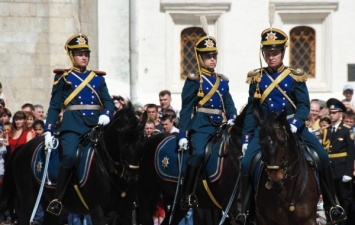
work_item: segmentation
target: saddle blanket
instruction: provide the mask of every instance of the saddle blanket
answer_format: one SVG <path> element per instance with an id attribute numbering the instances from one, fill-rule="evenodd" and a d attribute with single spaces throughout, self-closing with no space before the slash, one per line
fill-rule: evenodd
<path id="1" fill-rule="evenodd" d="M 154 163 L 157 174 L 164 180 L 171 182 L 177 182 L 179 174 L 179 167 L 178 148 L 179 150 L 178 142 L 178 138 L 174 135 L 167 137 L 161 141 L 157 147 L 155 155 L 155 161 Z M 221 137 L 214 145 L 210 154 L 210 156 L 203 164 L 204 171 L 202 171 L 200 175 L 204 172 L 207 179 L 211 183 L 216 181 L 221 177 L 224 160 L 224 154 L 219 154 L 225 150 Z M 181 155 L 182 160 L 181 171 L 182 176 L 184 175 L 186 170 L 188 159 L 188 151 L 184 151 Z"/>
<path id="2" fill-rule="evenodd" d="M 77 168 L 75 172 L 76 181 L 80 187 L 84 186 L 87 180 L 89 173 L 92 161 L 94 157 L 94 148 L 91 147 L 91 144 L 83 148 L 80 160 L 77 164 Z M 46 151 L 44 148 L 44 142 L 41 142 L 36 148 L 33 154 L 31 165 L 32 171 L 37 181 L 41 183 L 44 171 L 45 165 L 46 155 Z M 46 187 L 55 186 L 57 181 L 60 163 L 60 146 L 51 150 L 51 153 L 49 161 L 47 174 L 46 181 Z"/>

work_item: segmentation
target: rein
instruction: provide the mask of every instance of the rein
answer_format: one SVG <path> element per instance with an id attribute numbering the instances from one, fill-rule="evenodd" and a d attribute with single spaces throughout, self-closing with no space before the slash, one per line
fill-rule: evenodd
<path id="1" fill-rule="evenodd" d="M 284 202 L 286 208 L 288 208 L 290 213 L 291 222 L 294 216 L 295 206 L 296 202 L 300 199 L 305 190 L 306 185 L 308 177 L 307 163 L 305 163 L 305 159 L 303 159 L 302 154 L 300 150 L 300 140 L 298 140 L 297 134 L 292 133 L 295 143 L 295 148 L 289 149 L 289 135 L 284 126 L 283 128 L 285 135 L 285 140 L 284 140 L 286 144 L 283 157 L 280 165 L 268 165 L 263 158 L 266 167 L 266 171 L 271 170 L 276 170 L 281 169 L 284 175 L 283 179 L 280 182 L 283 187 L 284 183 L 284 180 L 289 180 L 289 189 L 284 197 L 280 194 L 278 196 L 281 201 Z M 289 151 L 292 150 L 297 150 L 296 159 L 289 166 Z M 271 145 L 274 143 L 272 141 L 269 135 L 268 137 Z M 281 129 L 279 126 L 274 129 Z M 270 180 L 270 178 L 267 179 Z"/>
<path id="2" fill-rule="evenodd" d="M 94 147 L 94 151 L 98 159 L 98 164 L 102 171 L 106 174 L 110 181 L 117 190 L 121 193 L 121 197 L 124 198 L 128 189 L 130 185 L 125 188 L 119 187 L 117 180 L 112 175 L 116 176 L 120 179 L 124 179 L 124 176 L 126 169 L 138 169 L 139 166 L 132 165 L 125 163 L 123 151 L 121 151 L 119 157 L 119 161 L 116 161 L 111 157 L 104 139 L 104 131 L 103 126 L 96 126 L 89 132 L 87 137 Z M 111 127 L 115 120 L 110 124 Z"/>

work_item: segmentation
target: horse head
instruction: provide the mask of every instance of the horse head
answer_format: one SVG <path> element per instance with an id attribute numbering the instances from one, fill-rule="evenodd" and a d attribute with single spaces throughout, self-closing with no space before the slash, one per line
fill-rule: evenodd
<path id="1" fill-rule="evenodd" d="M 127 107 L 117 111 L 114 116 L 110 123 L 105 127 L 104 134 L 104 144 L 108 152 L 108 156 L 112 159 L 105 162 L 107 167 L 121 178 L 123 178 L 126 182 L 130 184 L 136 182 L 138 179 L 138 173 L 140 158 L 141 157 L 138 145 L 141 143 L 141 136 L 140 131 L 138 125 L 138 120 L 132 107 Z"/>
<path id="2" fill-rule="evenodd" d="M 287 121 L 285 111 L 280 114 L 273 112 L 265 117 L 261 122 L 259 132 L 260 137 L 259 140 L 260 146 L 261 148 L 262 160 L 265 166 L 266 171 L 268 175 L 268 181 L 266 185 L 269 190 L 272 187 L 276 189 L 280 189 L 283 184 L 285 179 L 289 178 L 290 163 L 293 164 L 294 162 L 295 155 L 297 152 L 295 149 L 294 135 L 291 131 L 289 123 Z"/>

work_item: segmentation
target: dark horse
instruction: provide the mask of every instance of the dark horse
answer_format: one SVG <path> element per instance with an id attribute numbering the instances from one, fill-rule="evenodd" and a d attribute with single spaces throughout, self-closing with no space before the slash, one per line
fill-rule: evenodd
<path id="1" fill-rule="evenodd" d="M 93 156 L 91 160 L 91 165 L 85 184 L 80 187 L 80 192 L 88 208 L 85 207 L 73 187 L 76 179 L 72 179 L 65 194 L 63 199 L 64 211 L 79 214 L 90 214 L 93 224 L 98 225 L 103 225 L 108 223 L 105 218 L 117 211 L 116 220 L 108 224 L 122 224 L 126 225 L 131 224 L 132 210 L 135 197 L 135 184 L 138 179 L 138 167 L 140 158 L 138 145 L 140 136 L 139 132 L 138 121 L 132 108 L 124 108 L 117 112 L 109 124 L 103 128 L 101 127 L 96 135 L 98 143 L 94 150 Z M 39 189 L 40 183 L 35 177 L 31 166 L 31 162 L 37 146 L 43 145 L 44 137 L 39 137 L 32 140 L 18 148 L 11 154 L 7 163 L 4 181 L 3 203 L 10 207 L 12 206 L 15 198 L 17 203 L 15 208 L 18 216 L 18 224 L 23 225 L 28 225 Z M 54 198 L 54 187 L 45 185 L 43 195 L 41 200 L 41 204 L 45 210 L 49 202 Z M 58 217 L 54 216 L 49 213 L 45 213 L 44 224 L 49 225 L 59 224 Z"/>
<path id="2" fill-rule="evenodd" d="M 265 225 L 271 224 L 276 225 L 316 225 L 316 218 L 317 204 L 319 197 L 317 182 L 314 169 L 313 170 L 303 155 L 301 148 L 304 144 L 300 141 L 298 136 L 291 131 L 284 112 L 279 115 L 275 113 L 271 113 L 261 122 L 260 129 L 260 137 L 259 142 L 261 147 L 262 161 L 262 168 L 263 168 L 257 189 L 256 196 L 256 213 L 258 224 Z"/>
<path id="3" fill-rule="evenodd" d="M 171 138 L 170 134 L 159 134 L 148 138 L 142 152 L 142 157 L 140 175 L 139 220 L 144 225 L 148 225 L 153 224 L 152 217 L 160 195 L 162 195 L 165 206 L 170 206 L 170 210 L 167 211 L 163 224 L 169 224 L 169 220 L 177 186 L 176 180 L 169 180 L 169 177 L 164 178 L 158 174 L 158 164 L 163 163 L 166 168 L 173 164 L 174 157 L 166 158 L 164 157 L 163 161 L 157 160 L 157 149 L 167 138 Z M 225 142 L 223 154 L 218 154 L 219 159 L 224 160 L 219 177 L 212 182 L 204 177 L 204 171 L 202 168 L 197 184 L 196 192 L 199 202 L 199 208 L 221 210 L 225 210 L 230 200 L 239 175 L 240 165 L 239 158 L 242 154 L 241 149 L 241 132 L 243 125 L 243 117 L 239 116 L 234 126 L 230 127 L 231 129 L 226 128 L 222 133 L 227 134 L 227 138 L 224 138 Z M 176 203 L 175 211 L 170 224 L 178 224 L 187 212 L 180 209 L 180 198 L 178 197 Z M 236 198 L 232 198 L 232 206 L 230 211 L 230 215 L 236 215 Z M 177 155 L 177 143 L 174 148 L 168 150 Z M 184 153 L 184 159 L 187 159 L 189 153 Z"/>

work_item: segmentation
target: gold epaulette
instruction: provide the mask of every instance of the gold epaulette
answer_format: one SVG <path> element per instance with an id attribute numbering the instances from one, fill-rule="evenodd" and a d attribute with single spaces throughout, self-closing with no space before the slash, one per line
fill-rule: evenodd
<path id="1" fill-rule="evenodd" d="M 303 69 L 298 68 L 294 69 L 289 67 L 288 69 L 291 71 L 291 74 L 290 74 L 293 79 L 297 82 L 303 82 L 307 81 L 308 77 L 307 73 L 305 73 Z"/>
<path id="2" fill-rule="evenodd" d="M 260 68 L 258 69 L 253 70 L 249 72 L 248 71 L 246 83 L 250 84 L 251 83 L 256 83 L 254 82 L 259 83 L 261 80 L 261 73 Z"/>
<path id="3" fill-rule="evenodd" d="M 188 75 L 187 78 L 187 79 L 191 80 L 195 80 L 199 79 L 199 75 L 192 73 Z"/>
<path id="4" fill-rule="evenodd" d="M 71 84 L 71 82 L 67 81 L 65 78 L 66 75 L 68 75 L 68 72 L 72 69 L 64 69 L 58 68 L 60 69 L 54 69 L 53 71 L 55 75 L 57 75 L 61 74 L 61 75 L 58 79 L 54 81 L 53 85 L 57 85 L 62 78 L 67 84 Z"/>
<path id="5" fill-rule="evenodd" d="M 222 74 L 215 74 L 223 80 L 228 81 L 229 81 L 229 78 L 226 76 Z"/>

